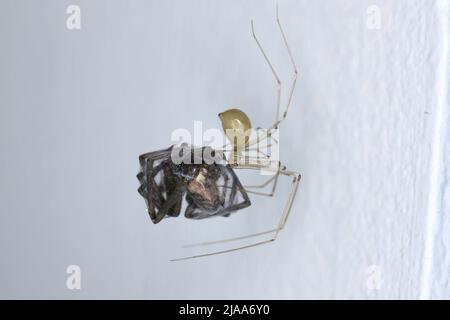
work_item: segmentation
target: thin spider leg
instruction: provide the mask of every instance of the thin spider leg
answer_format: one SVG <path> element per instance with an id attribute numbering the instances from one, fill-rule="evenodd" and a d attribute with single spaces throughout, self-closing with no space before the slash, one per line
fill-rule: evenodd
<path id="1" fill-rule="evenodd" d="M 281 163 L 279 162 L 278 161 L 278 166 L 280 169 L 273 176 L 263 183 L 258 185 L 250 186 L 248 185 L 243 187 L 245 188 L 247 193 L 250 193 L 263 196 L 267 196 L 271 197 L 274 195 L 276 188 L 279 176 L 281 171 L 286 169 L 286 167 L 285 166 L 281 167 Z M 273 182 L 271 190 L 271 193 L 259 192 L 247 189 L 260 189 L 265 187 L 272 182 Z"/>
<path id="2" fill-rule="evenodd" d="M 255 149 L 251 148 L 253 149 L 246 149 L 242 151 L 239 155 L 238 159 L 250 160 L 263 161 L 268 161 L 271 157 L 269 154 L 259 149 L 260 148 Z M 263 148 L 268 148 L 272 146 L 270 145 L 269 145 Z"/>
<path id="3" fill-rule="evenodd" d="M 301 176 L 298 172 L 289 171 L 285 170 L 284 173 L 292 178 L 292 181 L 291 190 L 289 194 L 288 199 L 285 206 L 283 214 L 281 218 L 277 229 L 278 229 L 274 237 L 275 240 L 278 235 L 278 234 L 284 227 L 286 223 L 292 208 L 293 202 L 297 193 L 298 188 L 300 180 L 301 180 Z"/>
<path id="4" fill-rule="evenodd" d="M 251 149 L 248 151 L 256 151 L 261 155 L 251 156 L 250 156 L 246 154 L 242 155 L 242 154 L 239 155 L 237 163 L 230 163 L 232 162 L 228 163 L 233 166 L 237 164 L 263 164 L 267 167 L 271 166 L 272 163 L 278 162 L 278 161 L 271 159 L 271 156 L 264 152 L 256 149 Z M 227 152 L 227 150 L 221 150 L 217 149 L 214 151 L 219 152 Z"/>
<path id="5" fill-rule="evenodd" d="M 245 156 L 250 157 L 252 157 L 247 155 L 248 154 L 250 154 L 253 150 L 253 152 L 256 151 L 258 155 L 257 154 L 256 158 L 259 158 L 260 155 L 267 159 L 271 158 L 269 157 L 271 156 L 267 153 L 263 151 L 258 147 L 259 148 L 244 149 L 246 150 L 241 151 L 242 154 L 243 152 Z M 272 146 L 270 143 L 269 145 L 262 147 L 265 149 L 272 147 Z"/>
<path id="6" fill-rule="evenodd" d="M 280 174 L 276 174 L 274 175 L 266 181 L 261 184 L 252 186 L 243 186 L 246 190 L 247 193 L 252 191 L 248 191 L 247 188 L 257 189 L 259 188 L 263 188 L 275 180 L 279 175 Z M 218 185 L 218 187 L 230 189 L 234 187 L 223 185 Z"/>
<path id="7" fill-rule="evenodd" d="M 250 163 L 253 163 L 251 162 L 252 160 L 256 161 L 257 164 L 258 160 L 260 163 L 267 163 L 278 162 L 274 160 L 270 160 L 270 157 L 260 157 L 256 156 L 241 155 L 239 158 L 239 159 L 244 160 L 250 160 Z"/>
<path id="8" fill-rule="evenodd" d="M 232 252 L 257 246 L 269 243 L 273 241 L 272 239 L 264 241 L 263 241 L 252 244 L 245 246 L 230 249 L 226 250 L 213 252 L 209 253 L 185 257 L 172 259 L 170 261 L 174 262 L 175 261 L 180 261 L 187 260 L 204 257 Z"/>
<path id="9" fill-rule="evenodd" d="M 276 233 L 268 240 L 267 240 L 253 244 L 232 249 L 221 251 L 214 252 L 202 255 L 194 256 L 178 259 L 171 260 L 173 261 L 184 260 L 194 258 L 207 256 L 224 253 L 235 251 L 255 246 L 261 244 L 270 242 L 275 241 L 279 233 L 284 227 L 286 223 L 288 217 L 291 210 L 294 199 L 297 192 L 299 182 L 301 178 L 300 174 L 286 170 L 283 166 L 283 170 L 278 170 L 278 172 L 284 175 L 292 177 L 292 183 L 290 192 L 285 206 L 277 227 L 277 228 L 264 231 L 243 236 L 219 240 L 187 245 L 183 247 L 189 247 L 204 246 L 208 245 L 224 243 L 256 237 L 267 234 Z M 252 169 L 256 169 L 255 165 Z"/>
<path id="10" fill-rule="evenodd" d="M 271 133 L 267 133 L 269 132 L 273 130 L 274 130 L 274 128 L 261 130 L 264 128 L 259 127 L 255 129 L 257 130 L 256 138 L 251 138 L 253 139 L 249 140 L 244 150 L 248 150 L 252 146 L 256 145 L 260 146 L 263 142 L 267 141 L 269 137 L 276 143 L 278 143 L 277 139 L 275 139 Z M 230 151 L 234 148 L 233 147 L 232 143 L 228 142 L 222 146 L 222 148 L 216 150 L 226 151 Z M 226 149 L 229 148 L 231 149 Z"/>
<path id="11" fill-rule="evenodd" d="M 261 192 L 249 190 L 246 190 L 247 193 L 256 195 L 263 196 L 272 197 L 273 195 L 273 193 Z"/>
<path id="12" fill-rule="evenodd" d="M 269 137 L 273 139 L 277 145 L 278 141 L 274 139 L 272 135 L 268 134 L 266 130 L 262 130 L 257 132 L 257 137 L 249 141 L 249 142 L 245 149 L 239 154 L 239 158 L 244 158 L 244 160 L 253 158 L 247 154 L 251 151 L 256 151 L 259 155 L 254 159 L 258 161 L 270 159 L 271 156 L 261 150 L 262 149 L 264 150 L 272 148 L 272 143 L 268 141 Z M 260 155 L 262 155 L 263 159 L 260 159 Z M 254 147 L 256 144 L 256 148 Z"/>
<path id="13" fill-rule="evenodd" d="M 199 243 L 191 244 L 184 245 L 183 248 L 189 248 L 203 246 L 223 243 L 230 242 L 238 240 L 242 240 L 258 236 L 276 232 L 278 230 L 276 229 L 271 229 L 273 230 L 269 230 L 253 234 L 246 235 L 227 239 L 221 240 L 211 241 Z"/>
<path id="14" fill-rule="evenodd" d="M 229 164 L 235 169 L 241 169 L 256 166 L 259 168 L 260 172 L 265 170 L 266 174 L 261 174 L 267 176 L 267 175 L 271 175 L 272 176 L 276 174 L 280 166 L 278 160 L 272 159 L 264 159 L 258 158 L 248 157 L 246 158 L 241 159 L 244 160 L 248 160 L 246 161 L 242 161 L 236 164 Z"/>
<path id="15" fill-rule="evenodd" d="M 270 156 L 266 153 L 258 149 L 256 150 L 247 150 L 250 151 L 256 151 L 259 155 L 256 156 L 256 158 L 254 157 L 250 157 L 250 158 L 260 159 L 260 158 L 259 154 L 260 155 L 264 157 L 262 158 L 269 159 L 270 159 Z"/>
<path id="16" fill-rule="evenodd" d="M 262 151 L 258 148 L 251 148 L 243 150 L 243 152 L 256 151 L 260 154 L 268 158 L 271 157 L 268 154 Z M 219 149 L 220 151 L 227 152 L 232 150 L 233 149 L 226 150 L 228 149 Z M 264 147 L 266 148 L 273 146 L 270 144 L 266 146 Z M 218 151 L 217 148 L 216 151 Z"/>
<path id="17" fill-rule="evenodd" d="M 279 173 L 278 173 L 274 175 L 267 180 L 262 183 L 255 185 L 245 185 L 243 186 L 246 190 L 247 188 L 254 189 L 258 189 L 263 188 L 270 184 L 273 181 L 279 176 Z"/>
<path id="18" fill-rule="evenodd" d="M 295 62 L 285 34 L 280 22 L 279 16 L 278 3 L 276 6 L 276 15 L 277 23 L 283 39 L 283 41 L 287 50 L 290 60 L 294 70 L 293 80 L 291 85 L 287 102 L 284 113 L 283 114 L 281 119 L 277 119 L 273 125 L 272 128 L 277 128 L 280 123 L 286 118 L 292 99 L 297 80 L 298 70 Z"/>
<path id="19" fill-rule="evenodd" d="M 263 145 L 264 148 L 263 142 L 267 142 L 269 135 L 277 144 L 277 140 L 270 135 L 265 132 L 268 130 L 258 130 L 257 135 L 257 137 L 249 141 L 246 146 L 244 150 L 246 151 L 249 150 L 258 150 L 258 147 L 262 145 Z M 233 145 L 230 143 L 228 143 L 224 145 L 220 149 L 216 149 L 216 151 L 228 152 L 233 150 Z M 249 148 L 254 146 L 257 145 L 257 148 Z M 268 147 L 272 145 L 268 145 L 264 147 Z M 257 128 L 260 129 L 262 128 Z"/>
<path id="20" fill-rule="evenodd" d="M 225 148 L 232 147 L 230 142 L 229 142 L 225 144 L 224 144 L 221 149 L 221 150 L 225 151 L 227 149 Z"/>
<path id="21" fill-rule="evenodd" d="M 267 137 L 269 137 L 277 144 L 278 144 L 278 140 L 273 137 L 272 132 L 272 131 L 276 129 L 277 128 L 271 128 L 269 129 L 264 129 L 263 133 L 264 132 L 267 132 Z M 257 130 L 261 130 L 264 128 L 258 127 Z"/>
<path id="22" fill-rule="evenodd" d="M 266 153 L 260 150 L 261 148 L 266 149 L 272 147 L 272 143 L 268 142 L 269 138 L 276 144 L 278 144 L 278 140 L 270 133 L 274 128 L 269 129 L 261 130 L 263 128 L 257 127 L 257 137 L 249 141 L 244 150 L 240 153 L 252 151 L 257 151 L 259 154 L 268 159 L 270 156 Z M 224 144 L 221 149 L 216 149 L 217 152 L 229 152 L 233 150 L 233 147 L 231 143 Z M 252 147 L 256 145 L 256 149 Z"/>
<path id="23" fill-rule="evenodd" d="M 265 231 L 259 233 L 251 234 L 247 236 L 243 236 L 246 238 L 259 236 L 261 234 L 275 233 L 275 234 L 270 241 L 274 241 L 277 237 L 279 233 L 284 227 L 286 223 L 288 217 L 291 210 L 294 199 L 297 192 L 299 182 L 301 178 L 300 174 L 291 171 L 283 170 L 279 170 L 280 173 L 291 177 L 292 181 L 291 189 L 282 215 L 279 221 L 277 228 Z M 245 191 L 249 192 L 248 190 Z M 265 194 L 260 194 L 263 195 Z"/>
<path id="24" fill-rule="evenodd" d="M 270 134 L 270 138 L 276 143 L 274 144 L 278 144 L 278 140 L 274 138 L 272 134 Z M 272 128 L 271 130 L 273 130 Z"/>
<path id="25" fill-rule="evenodd" d="M 251 190 L 246 189 L 246 191 L 247 193 L 256 194 L 256 195 L 272 197 L 274 195 L 276 188 L 278 180 L 279 175 L 279 171 L 273 178 L 273 183 L 272 188 L 270 193 L 264 192 L 259 192 Z M 257 186 L 253 188 L 260 188 Z M 269 178 L 269 183 L 271 182 Z M 246 188 L 248 188 L 247 186 Z"/>
<path id="26" fill-rule="evenodd" d="M 245 189 L 247 193 L 263 196 L 266 196 L 271 197 L 274 195 L 276 188 L 279 175 L 279 172 L 278 172 L 266 181 L 259 185 L 251 186 L 243 186 Z M 271 191 L 270 193 L 265 192 L 261 192 L 250 190 L 247 189 L 258 189 L 263 188 L 271 183 L 272 182 L 273 182 L 272 186 Z M 231 187 L 223 185 L 222 185 L 218 187 L 227 188 L 231 188 Z"/>
<path id="27" fill-rule="evenodd" d="M 277 129 L 275 128 L 270 128 L 272 129 L 258 130 L 257 137 L 249 141 L 244 151 L 249 148 L 255 145 L 257 145 L 257 147 L 268 147 L 272 145 L 269 141 L 268 143 L 269 138 L 275 142 L 275 144 L 278 144 L 278 140 L 274 138 L 271 132 L 271 131 Z M 268 145 L 264 145 L 265 142 Z M 260 129 L 262 128 L 257 128 Z"/>
<path id="28" fill-rule="evenodd" d="M 256 148 L 247 146 L 244 150 L 242 150 L 238 157 L 237 156 L 238 160 L 242 159 L 246 160 L 265 161 L 270 161 L 271 156 L 267 153 L 261 150 L 262 149 L 272 148 L 272 144 L 269 144 L 261 146 L 260 147 L 261 143 L 260 142 Z M 217 149 L 214 151 L 219 152 L 223 152 L 223 153 L 231 151 L 231 149 Z M 248 155 L 253 152 L 257 152 L 257 155 Z M 252 145 L 254 145 L 253 141 L 251 141 Z M 263 140 L 260 141 L 264 141 L 264 138 Z"/>
<path id="29" fill-rule="evenodd" d="M 253 37 L 257 44 L 266 62 L 270 68 L 271 71 L 276 81 L 277 85 L 277 89 L 276 108 L 275 123 L 278 121 L 279 117 L 280 104 L 281 96 L 281 88 L 282 88 L 280 79 L 277 74 L 268 57 L 266 54 L 255 33 L 253 20 L 251 20 L 251 25 L 252 33 Z"/>

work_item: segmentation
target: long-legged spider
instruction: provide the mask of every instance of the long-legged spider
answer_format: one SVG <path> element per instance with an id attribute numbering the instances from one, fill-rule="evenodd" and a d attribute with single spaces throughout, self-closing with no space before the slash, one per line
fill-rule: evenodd
<path id="1" fill-rule="evenodd" d="M 280 175 L 291 178 L 291 185 L 287 200 L 277 226 L 271 229 L 238 237 L 189 245 L 186 247 L 210 245 L 257 237 L 270 234 L 269 240 L 258 241 L 248 245 L 240 246 L 225 250 L 173 259 L 170 261 L 178 261 L 231 252 L 269 243 L 277 239 L 278 234 L 284 227 L 288 218 L 297 190 L 301 177 L 299 173 L 289 170 L 277 160 L 274 167 L 272 161 L 251 161 L 247 154 L 262 140 L 277 142 L 270 134 L 286 117 L 290 107 L 297 79 L 297 68 L 279 18 L 277 5 L 276 12 L 277 24 L 293 68 L 293 77 L 286 105 L 282 116 L 279 115 L 282 83 L 256 36 L 253 21 L 251 21 L 252 35 L 275 79 L 277 87 L 276 114 L 274 122 L 265 136 L 251 139 L 249 133 L 252 128 L 250 120 L 244 112 L 238 109 L 231 109 L 219 114 L 223 128 L 230 142 L 223 149 L 215 150 L 209 147 L 205 147 L 196 149 L 186 144 L 177 147 L 173 146 L 167 149 L 144 154 L 139 157 L 141 169 L 137 176 L 141 184 L 138 191 L 146 200 L 149 215 L 154 223 L 159 223 L 164 217 L 175 217 L 180 214 L 184 196 L 187 202 L 185 217 L 193 219 L 201 219 L 218 216 L 228 217 L 231 213 L 252 205 L 247 193 L 262 196 L 273 196 Z M 259 185 L 242 186 L 234 170 L 263 170 L 272 172 L 271 177 Z M 256 191 L 270 185 L 270 193 Z M 223 154 L 227 151 L 231 151 L 228 160 Z M 232 146 L 230 150 L 226 150 L 228 146 Z M 173 160 L 178 157 L 180 161 Z"/>

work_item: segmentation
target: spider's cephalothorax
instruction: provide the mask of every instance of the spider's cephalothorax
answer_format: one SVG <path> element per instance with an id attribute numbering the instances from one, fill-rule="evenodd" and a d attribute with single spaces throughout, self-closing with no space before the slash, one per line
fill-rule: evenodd
<path id="1" fill-rule="evenodd" d="M 139 157 L 141 169 L 137 176 L 140 182 L 139 193 L 145 198 L 150 217 L 155 224 L 159 222 L 166 217 L 176 217 L 181 213 L 184 195 L 187 202 L 185 217 L 193 219 L 202 219 L 217 216 L 227 217 L 233 212 L 246 207 L 251 204 L 247 194 L 233 170 L 230 166 L 224 163 L 207 163 L 201 158 L 194 156 L 204 154 L 204 148 L 195 149 L 191 147 L 187 148 L 185 144 L 181 147 L 173 146 L 167 149 L 144 154 Z M 173 162 L 172 155 L 179 153 L 179 150 L 188 151 L 187 157 L 188 161 L 184 160 L 179 163 Z"/>

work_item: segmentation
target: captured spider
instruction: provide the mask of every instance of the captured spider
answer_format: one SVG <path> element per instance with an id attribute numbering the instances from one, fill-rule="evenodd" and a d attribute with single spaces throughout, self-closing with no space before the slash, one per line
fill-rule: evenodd
<path id="1" fill-rule="evenodd" d="M 276 14 L 277 24 L 293 68 L 293 77 L 286 105 L 283 114 L 279 117 L 281 90 L 281 82 L 269 59 L 255 34 L 253 21 L 251 21 L 252 35 L 263 57 L 276 81 L 277 89 L 276 112 L 275 120 L 265 136 L 252 139 L 249 133 L 252 128 L 251 121 L 244 112 L 238 109 L 231 109 L 219 114 L 223 129 L 229 141 L 222 149 L 216 150 L 209 147 L 195 148 L 187 144 L 140 155 L 140 171 L 137 176 L 140 183 L 138 191 L 146 201 L 148 213 L 153 223 L 158 223 L 166 217 L 176 217 L 180 215 L 184 198 L 187 203 L 184 214 L 186 218 L 195 219 L 202 219 L 219 216 L 228 217 L 232 213 L 252 205 L 248 194 L 254 194 L 260 196 L 273 196 L 280 175 L 291 177 L 291 185 L 287 200 L 277 226 L 269 230 L 234 238 L 195 244 L 189 246 L 209 245 L 257 237 L 270 234 L 269 240 L 258 241 L 248 245 L 236 247 L 230 249 L 174 259 L 170 261 L 176 261 L 208 256 L 230 252 L 265 244 L 274 241 L 286 224 L 297 190 L 301 175 L 296 172 L 287 170 L 279 161 L 267 160 L 268 156 L 257 149 L 259 154 L 263 154 L 266 158 L 254 160 L 248 157 L 248 153 L 263 140 L 267 143 L 278 143 L 271 134 L 286 117 L 290 106 L 297 79 L 297 68 L 280 22 L 277 5 Z M 238 170 L 263 170 L 271 172 L 270 178 L 260 185 L 243 186 L 234 172 Z M 256 190 L 268 187 L 272 190 L 269 194 Z M 228 159 L 224 154 L 229 151 Z"/>

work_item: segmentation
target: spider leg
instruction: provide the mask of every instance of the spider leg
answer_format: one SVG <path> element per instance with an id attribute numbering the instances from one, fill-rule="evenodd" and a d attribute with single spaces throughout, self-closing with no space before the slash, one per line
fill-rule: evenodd
<path id="1" fill-rule="evenodd" d="M 248 164 L 248 162 L 253 163 L 261 164 L 261 162 L 275 162 L 271 159 L 273 156 L 273 151 L 271 150 L 276 150 L 278 143 L 277 139 L 270 133 L 265 130 L 261 131 L 264 133 L 261 133 L 260 129 L 257 133 L 257 137 L 250 140 L 248 144 L 238 155 L 238 164 Z M 251 161 L 254 160 L 254 162 Z"/>
<path id="2" fill-rule="evenodd" d="M 254 28 L 254 24 L 252 19 L 251 21 L 251 28 L 253 37 L 259 49 L 263 56 L 273 75 L 276 81 L 277 87 L 276 107 L 275 124 L 278 120 L 279 116 L 280 103 L 281 97 L 281 88 L 282 88 L 280 79 L 277 74 L 269 59 L 264 50 L 257 37 Z"/>
<path id="3" fill-rule="evenodd" d="M 247 190 L 248 193 L 252 193 L 260 195 L 272 195 L 275 190 L 279 174 L 283 174 L 292 178 L 292 183 L 290 192 L 282 214 L 279 221 L 278 226 L 274 229 L 269 230 L 244 236 L 192 245 L 189 246 L 216 244 L 255 237 L 267 234 L 274 234 L 269 240 L 262 241 L 247 245 L 220 251 L 185 257 L 173 259 L 170 261 L 180 261 L 232 252 L 269 243 L 275 241 L 279 233 L 284 227 L 289 216 L 298 187 L 299 182 L 301 178 L 300 174 L 287 170 L 283 167 L 282 169 L 278 168 L 276 175 L 260 185 L 253 187 L 258 188 L 267 186 L 269 183 L 274 182 L 271 194 L 263 194 L 265 193 Z M 294 70 L 294 73 L 285 109 L 281 118 L 279 118 L 281 94 L 281 81 L 266 54 L 255 33 L 253 19 L 251 22 L 252 35 L 257 45 L 272 73 L 276 81 L 277 87 L 276 114 L 275 120 L 270 130 L 274 129 L 278 129 L 278 125 L 286 118 L 290 107 L 297 80 L 298 70 L 284 32 L 279 19 L 278 4 L 276 7 L 276 15 L 277 23 Z M 267 166 L 256 164 L 247 164 L 243 165 L 239 164 L 234 168 L 239 169 L 267 169 Z M 259 135 L 257 139 L 250 141 L 246 149 L 250 151 L 250 146 L 260 142 Z M 266 140 L 270 139 L 278 144 L 278 141 L 270 135 L 266 135 Z M 222 148 L 226 149 L 227 145 Z"/>
<path id="4" fill-rule="evenodd" d="M 268 139 L 268 137 L 264 137 L 264 139 L 262 140 L 255 139 L 250 141 L 251 145 L 249 145 L 243 150 L 241 152 L 238 156 L 238 163 L 247 164 L 249 163 L 247 162 L 261 164 L 261 162 L 275 162 L 275 160 L 271 160 L 272 154 L 271 156 L 270 148 L 274 145 L 270 144 L 264 144 L 260 142 Z M 214 151 L 223 153 L 231 151 L 231 150 L 226 149 L 217 149 Z M 270 150 L 267 153 L 261 150 L 261 148 L 265 150 L 268 149 Z M 272 137 L 273 140 L 276 141 L 276 139 Z M 256 143 L 257 147 L 253 147 Z"/>
<path id="5" fill-rule="evenodd" d="M 270 157 L 271 156 L 257 148 L 247 148 L 249 149 L 244 149 L 243 152 L 248 152 L 255 151 L 264 158 L 269 159 Z M 224 149 L 219 151 L 226 152 L 230 151 L 232 150 L 228 150 Z M 271 145 L 267 145 L 266 147 L 270 147 L 273 145 L 269 144 Z M 253 157 L 253 158 L 257 159 L 260 157 L 258 156 L 255 157 L 257 158 Z M 217 152 L 217 149 L 216 150 Z"/>
<path id="6" fill-rule="evenodd" d="M 266 181 L 259 185 L 251 186 L 243 186 L 245 189 L 246 193 L 254 194 L 264 196 L 272 197 L 275 192 L 276 187 L 278 178 L 279 177 L 279 173 L 277 173 L 270 178 Z M 272 182 L 274 182 L 272 186 L 271 191 L 270 193 L 261 192 L 250 190 L 248 190 L 248 188 L 252 188 L 256 189 L 259 188 L 263 188 L 271 183 Z M 227 188 L 231 188 L 224 185 L 223 185 L 219 187 Z"/>
<path id="7" fill-rule="evenodd" d="M 286 169 L 286 167 L 285 166 L 281 167 L 281 163 L 279 161 L 278 163 L 278 167 L 279 169 L 274 175 L 264 182 L 260 184 L 256 185 L 247 185 L 243 187 L 245 188 L 247 193 L 255 194 L 258 195 L 271 197 L 274 195 L 276 188 L 279 176 L 281 171 Z M 265 192 L 261 192 L 250 190 L 247 189 L 259 189 L 264 188 L 271 183 L 272 183 L 271 192 L 269 193 Z"/>
<path id="8" fill-rule="evenodd" d="M 264 182 L 256 185 L 244 185 L 244 188 L 249 189 L 258 189 L 266 187 L 269 184 L 273 181 L 277 179 L 279 175 L 279 173 L 277 173 Z"/>
<path id="9" fill-rule="evenodd" d="M 180 212 L 184 193 L 184 187 L 179 185 L 178 178 L 173 175 L 167 167 L 167 162 L 170 157 L 172 146 L 170 148 L 140 155 L 139 158 L 141 169 L 137 176 L 141 184 L 138 190 L 141 195 L 145 198 L 148 206 L 147 211 L 153 223 L 158 223 L 166 216 L 178 216 Z M 162 186 L 159 186 L 154 179 L 162 170 L 163 174 Z M 162 194 L 163 189 L 172 196 L 165 198 Z M 155 165 L 155 161 L 161 161 L 161 162 Z"/>
<path id="10" fill-rule="evenodd" d="M 277 173 L 271 178 L 265 182 L 261 185 L 253 186 L 246 186 L 246 192 L 252 194 L 258 195 L 271 197 L 274 195 L 278 181 L 279 173 Z M 247 189 L 250 188 L 263 188 L 271 182 L 273 182 L 272 187 L 270 192 L 262 192 L 250 190 Z"/>
<path id="11" fill-rule="evenodd" d="M 204 257 L 221 254 L 227 253 L 240 250 L 249 248 L 268 243 L 272 242 L 274 240 L 268 240 L 259 242 L 249 245 L 230 249 L 226 250 L 213 252 L 209 253 L 191 256 L 186 257 L 176 258 L 170 260 L 168 260 L 173 262 L 175 261 L 179 261 L 188 260 L 196 258 Z"/>
<path id="12" fill-rule="evenodd" d="M 170 261 L 177 261 L 186 260 L 203 257 L 227 253 L 236 251 L 272 242 L 276 240 L 280 231 L 284 228 L 292 207 L 293 202 L 297 191 L 301 175 L 295 172 L 282 169 L 284 170 L 277 170 L 282 174 L 291 177 L 292 179 L 291 189 L 289 195 L 282 214 L 276 228 L 260 232 L 238 237 L 221 240 L 207 242 L 189 245 L 184 247 L 191 247 L 208 245 L 217 244 L 250 238 L 256 237 L 267 234 L 274 234 L 270 239 L 239 247 L 197 255 L 173 259 Z M 250 167 L 246 167 L 243 169 L 261 169 L 257 166 L 252 166 Z"/>
<path id="13" fill-rule="evenodd" d="M 281 167 L 281 164 L 278 160 L 278 168 L 280 168 L 281 169 L 276 171 L 270 178 L 263 182 L 259 184 L 253 185 L 243 185 L 243 186 L 246 190 L 247 193 L 255 194 L 259 195 L 272 197 L 274 194 L 276 189 L 277 183 L 280 173 L 280 170 L 286 170 L 285 166 Z M 270 184 L 271 183 L 272 183 L 271 192 L 269 193 L 253 191 L 254 190 L 247 190 L 250 189 L 260 189 L 264 188 Z M 239 167 L 235 167 L 235 169 L 239 169 Z M 258 160 L 258 157 L 254 159 Z M 221 187 L 225 187 L 227 186 L 223 186 Z"/>
<path id="14" fill-rule="evenodd" d="M 167 215 L 176 216 L 180 213 L 182 201 L 182 198 L 184 194 L 184 188 L 178 186 L 172 193 L 171 197 L 164 202 L 157 213 L 155 211 L 153 207 L 150 212 L 149 209 L 149 214 L 154 217 L 153 219 L 153 223 L 158 223 Z"/>
<path id="15" fill-rule="evenodd" d="M 278 3 L 276 6 L 276 17 L 278 26 L 283 39 L 283 41 L 287 50 L 291 63 L 293 67 L 294 73 L 293 77 L 285 110 L 281 118 L 282 119 L 277 119 L 273 125 L 272 128 L 277 128 L 280 123 L 286 118 L 292 99 L 294 90 L 296 85 L 298 73 L 298 70 L 295 62 L 285 34 L 280 22 L 279 16 Z"/>
<path id="16" fill-rule="evenodd" d="M 270 152 L 271 148 L 278 145 L 278 139 L 275 138 L 272 132 L 275 128 L 261 130 L 263 129 L 259 127 L 257 128 L 256 137 L 251 138 L 245 148 L 238 155 L 238 163 L 244 158 L 244 160 L 253 159 L 258 161 L 262 159 L 261 158 L 266 160 L 271 158 Z M 224 153 L 229 152 L 233 149 L 227 149 L 232 145 L 229 143 L 220 148 L 215 150 Z M 262 150 L 268 150 L 267 153 Z M 254 152 L 257 153 L 255 158 Z M 252 152 L 252 156 L 248 155 Z"/>
<path id="17" fill-rule="evenodd" d="M 281 94 L 282 84 L 280 79 L 271 62 L 256 35 L 253 20 L 251 21 L 251 25 L 252 35 L 259 49 L 271 71 L 275 79 L 277 86 L 276 111 L 275 119 L 272 125 L 269 130 L 278 129 L 278 125 L 286 118 L 292 101 L 293 95 L 296 85 L 298 74 L 298 70 L 294 59 L 288 42 L 284 31 L 280 21 L 279 15 L 278 4 L 276 6 L 276 16 L 277 24 L 279 29 L 286 49 L 291 63 L 293 68 L 293 76 L 291 85 L 288 93 L 288 97 L 286 105 L 283 113 L 281 118 L 279 117 L 281 98 Z M 256 139 L 249 141 L 248 147 L 249 147 L 260 142 L 259 135 Z M 277 139 L 270 135 L 269 135 L 272 141 L 278 143 Z M 222 149 L 225 149 L 231 144 L 225 144 Z M 268 135 L 265 136 L 268 138 Z"/>

